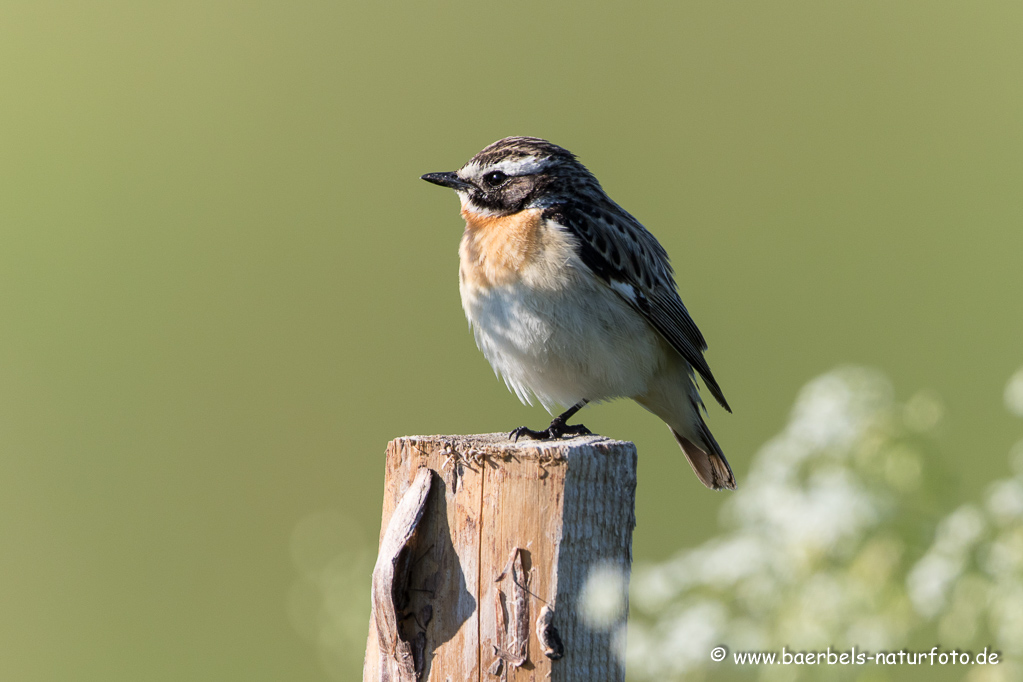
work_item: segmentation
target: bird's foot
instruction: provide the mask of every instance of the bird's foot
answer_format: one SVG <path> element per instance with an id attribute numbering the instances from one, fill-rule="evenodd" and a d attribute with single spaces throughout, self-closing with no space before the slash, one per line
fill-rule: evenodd
<path id="1" fill-rule="evenodd" d="M 516 442 L 520 437 L 527 436 L 532 439 L 537 440 L 546 440 L 550 438 L 548 430 L 540 431 L 535 431 L 525 426 L 521 426 L 509 432 L 509 438 Z"/>
<path id="2" fill-rule="evenodd" d="M 565 436 L 588 435 L 592 435 L 592 432 L 582 424 L 568 425 L 560 418 L 556 418 L 550 425 L 547 431 L 551 439 L 558 439 Z"/>
<path id="3" fill-rule="evenodd" d="M 542 440 L 559 439 L 565 436 L 584 435 L 592 435 L 592 432 L 582 424 L 571 425 L 567 425 L 562 417 L 557 417 L 551 423 L 547 429 L 540 431 L 536 431 L 524 426 L 516 428 L 508 435 L 513 441 L 517 441 L 521 436 L 527 436 L 536 440 Z"/>

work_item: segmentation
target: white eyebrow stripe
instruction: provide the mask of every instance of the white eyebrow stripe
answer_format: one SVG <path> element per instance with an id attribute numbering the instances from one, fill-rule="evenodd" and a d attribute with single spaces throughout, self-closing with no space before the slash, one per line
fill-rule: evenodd
<path id="1" fill-rule="evenodd" d="M 538 158 L 533 156 L 516 159 L 508 159 L 491 166 L 490 170 L 499 170 L 510 176 L 522 175 L 534 173 L 547 166 L 550 162 L 550 157 Z"/>
<path id="2" fill-rule="evenodd" d="M 550 164 L 552 158 L 546 157 L 527 156 L 522 158 L 508 159 L 480 168 L 478 162 L 470 162 L 457 173 L 462 178 L 473 178 L 485 172 L 501 171 L 510 176 L 526 175 L 538 172 Z"/>

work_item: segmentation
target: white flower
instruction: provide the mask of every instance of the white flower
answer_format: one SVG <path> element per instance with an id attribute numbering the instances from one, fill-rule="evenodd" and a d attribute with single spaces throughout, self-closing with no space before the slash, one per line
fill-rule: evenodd
<path id="1" fill-rule="evenodd" d="M 1004 392 L 1004 399 L 1005 405 L 1009 412 L 1017 416 L 1023 417 L 1023 368 L 1021 368 L 1010 377 Z"/>

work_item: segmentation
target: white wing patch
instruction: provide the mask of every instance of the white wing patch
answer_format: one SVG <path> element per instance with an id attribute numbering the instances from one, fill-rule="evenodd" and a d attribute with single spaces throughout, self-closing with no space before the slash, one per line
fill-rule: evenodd
<path id="1" fill-rule="evenodd" d="M 611 288 L 629 302 L 635 305 L 637 298 L 637 293 L 635 287 L 631 284 L 618 280 L 611 279 L 610 284 Z"/>

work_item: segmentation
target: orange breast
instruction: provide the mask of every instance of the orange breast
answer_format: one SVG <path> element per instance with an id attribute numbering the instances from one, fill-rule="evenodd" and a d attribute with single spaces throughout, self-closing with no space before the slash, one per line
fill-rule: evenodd
<path id="1" fill-rule="evenodd" d="M 465 286 L 490 287 L 511 283 L 519 278 L 519 272 L 537 257 L 542 248 L 542 221 L 540 209 L 529 209 L 507 216 L 485 216 L 463 209 L 462 214 L 466 221 L 466 229 L 460 248 L 460 278 Z"/>

